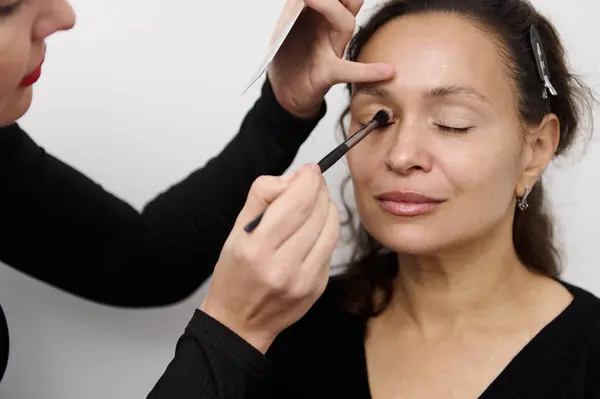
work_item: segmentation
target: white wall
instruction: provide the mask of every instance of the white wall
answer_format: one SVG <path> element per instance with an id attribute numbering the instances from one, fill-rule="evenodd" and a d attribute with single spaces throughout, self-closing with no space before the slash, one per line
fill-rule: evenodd
<path id="1" fill-rule="evenodd" d="M 21 124 L 49 151 L 101 183 L 104 187 L 140 208 L 145 202 L 220 151 L 237 130 L 240 121 L 257 96 L 261 81 L 242 99 L 240 93 L 262 57 L 283 2 L 279 0 L 241 1 L 221 1 L 73 0 L 79 18 L 76 30 L 51 38 L 43 77 L 37 86 L 34 105 Z M 128 311 L 99 306 L 65 294 L 0 265 L 0 299 L 8 318 L 11 334 L 10 364 L 0 388 L 0 398 L 92 399 L 143 398 L 152 387 L 173 355 L 174 345 L 201 298 L 202 292 L 176 307 L 157 310 Z M 552 195 L 559 220 L 567 267 L 565 278 L 600 295 L 600 255 L 596 250 L 600 229 L 600 202 L 597 198 L 600 166 L 600 146 L 592 143 L 583 161 L 568 163 L 552 174 Z M 539 0 L 535 3 L 550 14 L 563 35 L 574 66 L 600 94 L 600 50 L 595 41 L 600 4 L 587 0 L 570 0 L 568 6 L 562 0 Z M 329 94 L 329 113 L 303 147 L 294 165 L 317 160 L 336 144 L 338 135 L 333 133 L 334 122 L 342 106 L 339 86 Z M 342 163 L 327 173 L 335 199 L 346 167 Z M 367 7 L 376 4 L 377 0 L 366 1 Z M 259 9 L 262 15 L 248 18 Z"/>

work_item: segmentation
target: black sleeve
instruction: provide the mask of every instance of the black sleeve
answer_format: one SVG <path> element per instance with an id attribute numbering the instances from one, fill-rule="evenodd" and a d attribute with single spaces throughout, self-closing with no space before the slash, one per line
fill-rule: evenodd
<path id="1" fill-rule="evenodd" d="M 349 317 L 339 306 L 345 294 L 338 278 L 332 277 L 325 291 L 303 317 L 279 334 L 264 355 L 231 330 L 207 314 L 197 309 L 185 332 L 178 340 L 174 356 L 147 399 L 284 399 L 309 397 L 320 382 L 309 376 L 313 371 L 322 375 L 330 371 L 331 363 L 324 361 L 324 368 L 315 365 L 315 360 L 337 353 L 335 348 L 344 348 L 343 353 L 361 353 L 363 346 L 363 324 L 354 317 Z M 335 347 L 330 346 L 331 340 L 335 341 Z"/>
<path id="2" fill-rule="evenodd" d="M 197 310 L 177 344 L 174 358 L 148 396 L 149 399 L 265 399 L 277 396 L 272 396 L 273 367 L 269 360 L 261 353 L 233 332 L 200 310 Z"/>
<path id="3" fill-rule="evenodd" d="M 289 167 L 300 147 L 326 112 L 325 102 L 318 117 L 311 120 L 298 119 L 286 112 L 278 103 L 267 80 L 262 89 L 262 94 L 242 122 L 239 133 L 231 140 L 219 155 L 208 161 L 206 165 L 148 203 L 141 214 L 128 204 L 112 195 L 78 171 L 53 157 L 35 143 L 15 124 L 0 131 L 0 260 L 25 273 L 73 294 L 98 302 L 115 306 L 144 307 L 172 304 L 189 296 L 209 277 L 232 226 L 245 201 L 252 182 L 260 175 L 280 175 Z"/>

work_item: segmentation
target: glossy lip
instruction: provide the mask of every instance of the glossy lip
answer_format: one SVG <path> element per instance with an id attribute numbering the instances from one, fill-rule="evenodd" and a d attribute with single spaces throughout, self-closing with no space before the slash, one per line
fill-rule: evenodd
<path id="1" fill-rule="evenodd" d="M 45 53 L 44 55 L 38 66 L 26 76 L 23 78 L 19 85 L 22 87 L 27 87 L 32 85 L 40 79 L 42 68 L 45 58 Z"/>
<path id="2" fill-rule="evenodd" d="M 396 216 L 416 216 L 430 213 L 445 201 L 444 199 L 433 198 L 417 192 L 405 191 L 395 191 L 393 192 L 387 192 L 376 196 L 376 198 L 385 211 Z"/>

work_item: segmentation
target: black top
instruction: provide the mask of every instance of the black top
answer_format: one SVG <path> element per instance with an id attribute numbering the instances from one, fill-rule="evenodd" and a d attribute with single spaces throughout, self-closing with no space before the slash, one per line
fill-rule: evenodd
<path id="1" fill-rule="evenodd" d="M 299 148 L 326 112 L 325 102 L 318 117 L 308 120 L 295 118 L 279 105 L 267 80 L 262 89 L 262 94 L 242 122 L 239 133 L 230 141 L 221 154 L 147 204 L 141 214 L 128 204 L 112 195 L 85 176 L 47 153 L 41 148 L 16 124 L 0 129 L 0 261 L 31 276 L 71 293 L 93 301 L 114 306 L 141 307 L 168 305 L 186 298 L 199 288 L 212 272 L 223 245 L 247 197 L 251 184 L 260 175 L 280 175 L 289 167 Z M 0 380 L 4 369 L 8 345 L 4 316 L 0 310 Z"/>
<path id="2" fill-rule="evenodd" d="M 265 399 L 370 398 L 364 347 L 365 320 L 343 312 L 339 306 L 343 289 L 342 283 L 333 277 L 325 293 L 301 320 L 280 334 L 264 356 L 234 333 L 200 310 L 196 310 L 184 333 L 178 341 L 174 358 L 147 398 L 154 399 Z M 564 311 L 541 331 L 512 361 L 479 398 L 485 399 L 536 399 L 600 399 L 600 299 L 577 287 L 561 282 L 575 298 Z"/>

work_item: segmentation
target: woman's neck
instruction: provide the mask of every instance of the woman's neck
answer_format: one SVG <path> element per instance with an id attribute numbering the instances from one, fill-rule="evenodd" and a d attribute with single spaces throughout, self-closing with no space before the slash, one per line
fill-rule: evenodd
<path id="1" fill-rule="evenodd" d="M 479 325 L 489 325 L 490 321 L 511 313 L 522 302 L 533 293 L 535 283 L 542 279 L 525 268 L 517 257 L 510 237 L 491 237 L 486 241 L 434 256 L 420 256 L 398 255 L 399 271 L 394 288 L 394 298 L 389 308 L 394 314 L 394 319 L 412 322 L 427 335 L 447 334 L 449 330 L 471 329 Z"/>

